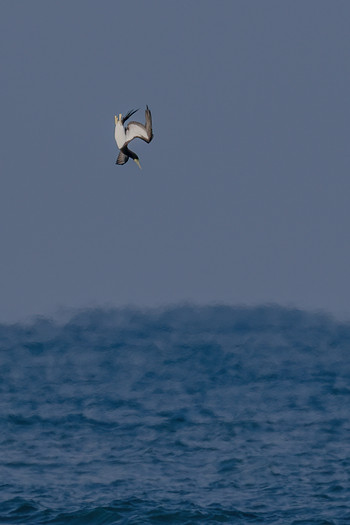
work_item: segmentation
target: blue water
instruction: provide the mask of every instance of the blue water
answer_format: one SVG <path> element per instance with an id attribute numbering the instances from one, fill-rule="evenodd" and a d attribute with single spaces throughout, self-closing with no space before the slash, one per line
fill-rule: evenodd
<path id="1" fill-rule="evenodd" d="M 0 419 L 0 524 L 154 524 L 171 523 L 349 524 L 350 517 L 350 326 L 320 314 L 276 307 L 247 308 L 178 306 L 170 308 L 146 310 L 128 309 L 84 311 L 61 323 L 39 318 L 31 324 L 0 325 Z"/>

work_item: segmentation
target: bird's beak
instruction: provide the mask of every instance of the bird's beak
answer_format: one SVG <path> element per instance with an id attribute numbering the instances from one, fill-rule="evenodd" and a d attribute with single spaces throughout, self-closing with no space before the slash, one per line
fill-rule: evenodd
<path id="1" fill-rule="evenodd" d="M 137 164 L 140 169 L 142 169 L 140 164 L 139 159 L 134 159 L 135 163 Z"/>
<path id="2" fill-rule="evenodd" d="M 115 126 L 118 122 L 118 118 L 119 117 L 115 116 Z"/>

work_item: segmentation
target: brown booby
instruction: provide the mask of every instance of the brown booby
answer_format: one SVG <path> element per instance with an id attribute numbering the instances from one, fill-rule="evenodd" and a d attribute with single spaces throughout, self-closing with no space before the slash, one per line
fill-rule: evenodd
<path id="1" fill-rule="evenodd" d="M 141 167 L 138 156 L 128 148 L 128 144 L 135 138 L 139 138 L 150 144 L 153 137 L 152 126 L 152 117 L 148 106 L 146 106 L 145 115 L 145 125 L 135 121 L 131 121 L 124 129 L 124 123 L 138 110 L 131 110 L 123 117 L 119 113 L 119 117 L 115 116 L 115 139 L 120 152 L 117 159 L 116 164 L 121 165 L 125 164 L 129 159 L 130 156 L 141 169 Z"/>

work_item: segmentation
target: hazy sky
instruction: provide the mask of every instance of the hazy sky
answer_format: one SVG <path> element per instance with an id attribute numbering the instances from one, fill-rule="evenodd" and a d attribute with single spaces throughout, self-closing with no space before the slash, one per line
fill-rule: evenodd
<path id="1" fill-rule="evenodd" d="M 350 317 L 350 103 L 350 1 L 342 0 L 119 1 L 115 0 L 2 0 L 0 7 L 1 108 L 0 205 L 0 321 L 11 321 L 33 314 L 49 314 L 61 307 L 134 304 L 153 305 L 185 300 L 236 304 L 277 303 L 324 310 Z M 115 166 L 118 151 L 114 141 L 114 114 L 140 107 L 135 120 L 143 120 L 146 103 L 153 113 L 154 139 L 150 145 L 134 140 L 132 149 L 138 153 L 143 171 L 130 161 L 126 166 Z"/>

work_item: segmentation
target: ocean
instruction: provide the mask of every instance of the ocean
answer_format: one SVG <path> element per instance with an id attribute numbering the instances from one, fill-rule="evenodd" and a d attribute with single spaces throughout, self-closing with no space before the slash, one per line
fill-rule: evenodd
<path id="1" fill-rule="evenodd" d="M 0 524 L 12 524 L 209 524 L 350 524 L 350 324 L 338 321 L 326 314 L 276 306 L 246 307 L 184 305 L 152 309 L 123 308 L 81 310 L 63 321 L 38 318 L 26 323 L 0 325 L 0 444 Z"/>

